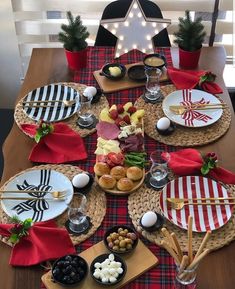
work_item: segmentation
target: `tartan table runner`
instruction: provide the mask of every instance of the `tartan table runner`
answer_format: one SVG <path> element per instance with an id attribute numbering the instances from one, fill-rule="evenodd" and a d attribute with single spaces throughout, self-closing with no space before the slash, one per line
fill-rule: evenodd
<path id="1" fill-rule="evenodd" d="M 175 265 L 173 260 L 166 251 L 142 238 L 142 239 L 148 247 L 159 259 L 159 264 L 127 285 L 122 288 L 124 289 L 142 289 L 147 288 L 151 289 L 174 288 Z M 127 201 L 127 197 L 113 196 L 107 194 L 107 211 L 102 225 L 93 236 L 78 246 L 78 253 L 88 248 L 103 239 L 103 235 L 108 228 L 114 225 L 119 225 L 124 224 L 131 225 L 131 220 L 128 215 Z M 98 85 L 93 75 L 93 71 L 100 69 L 106 62 L 114 62 L 114 48 L 110 47 L 90 47 L 88 57 L 88 67 L 75 72 L 74 81 L 82 84 L 94 86 L 98 88 Z M 124 90 L 113 93 L 105 94 L 108 100 L 110 105 L 122 103 L 123 104 L 129 101 L 133 102 L 144 92 L 145 88 L 141 87 L 142 88 L 133 88 L 128 90 Z M 96 148 L 97 136 L 95 132 L 93 135 L 89 136 L 84 139 L 88 154 L 88 158 L 86 162 L 82 161 L 78 162 L 79 167 L 89 172 L 93 173 L 93 167 L 95 163 L 95 156 L 94 152 Z M 153 150 L 168 151 L 173 151 L 177 148 L 161 144 L 145 135 L 145 147 L 149 160 L 149 155 Z M 123 64 L 135 63 L 143 60 L 144 54 L 137 50 L 133 50 L 128 53 L 123 55 L 119 58 L 119 62 Z M 166 56 L 167 66 L 172 66 L 172 61 L 170 52 L 170 48 L 156 48 L 156 52 Z"/>

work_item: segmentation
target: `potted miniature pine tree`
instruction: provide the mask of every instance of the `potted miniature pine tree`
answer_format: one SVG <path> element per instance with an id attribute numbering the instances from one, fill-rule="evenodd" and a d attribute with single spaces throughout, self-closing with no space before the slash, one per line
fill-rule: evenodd
<path id="1" fill-rule="evenodd" d="M 58 38 L 62 42 L 65 49 L 66 56 L 68 63 L 69 69 L 75 70 L 86 67 L 87 61 L 87 48 L 88 44 L 87 44 L 86 40 L 89 36 L 89 32 L 87 31 L 87 27 L 83 26 L 80 16 L 73 17 L 72 13 L 69 11 L 66 13 L 68 21 L 68 24 L 62 24 L 61 26 L 62 32 L 59 33 Z"/>
<path id="2" fill-rule="evenodd" d="M 181 17 L 179 19 L 178 31 L 174 33 L 175 38 L 174 43 L 178 44 L 179 48 L 179 63 L 181 67 L 185 68 L 192 69 L 197 67 L 200 55 L 202 44 L 204 40 L 206 34 L 204 30 L 204 26 L 202 23 L 202 19 L 200 16 L 193 21 L 188 10 L 185 10 L 185 18 Z"/>

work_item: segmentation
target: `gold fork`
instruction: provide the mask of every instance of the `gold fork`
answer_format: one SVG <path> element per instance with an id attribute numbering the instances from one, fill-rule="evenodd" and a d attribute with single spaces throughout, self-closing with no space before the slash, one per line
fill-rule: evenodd
<path id="1" fill-rule="evenodd" d="M 185 108 L 189 107 L 189 106 L 193 108 L 206 107 L 222 106 L 227 106 L 227 104 L 225 103 L 212 103 L 206 104 L 194 103 L 190 105 L 177 104 L 179 105 L 172 105 L 169 107 L 176 108 L 183 108 L 181 107 Z"/>
<path id="2" fill-rule="evenodd" d="M 52 196 L 52 198 L 47 198 L 39 197 L 41 198 L 31 197 L 10 197 L 4 196 L 6 197 L 0 197 L 0 200 L 52 200 L 50 201 L 55 200 L 55 201 L 59 200 L 57 201 L 61 200 L 65 200 L 65 196 L 67 195 L 63 195 L 56 197 Z"/>
<path id="3" fill-rule="evenodd" d="M 169 109 L 174 113 L 180 115 L 186 112 L 186 111 L 193 110 L 201 110 L 216 109 L 223 109 L 226 107 L 222 106 L 218 106 L 204 107 L 197 107 L 199 108 L 189 107 L 173 107 L 169 106 Z"/>
<path id="4" fill-rule="evenodd" d="M 6 193 L 9 194 L 13 193 L 22 194 L 31 193 L 38 194 L 43 193 L 50 194 L 55 198 L 63 196 L 63 197 L 66 196 L 66 190 L 60 191 L 51 191 L 35 190 L 0 190 L 1 193 L 0 196 L 3 196 L 5 192 Z"/>
<path id="5" fill-rule="evenodd" d="M 215 200 L 215 201 L 217 200 L 221 201 L 222 200 L 235 200 L 235 197 L 205 197 L 203 198 L 167 198 L 167 202 L 176 203 L 188 201 L 200 201 Z"/>
<path id="6" fill-rule="evenodd" d="M 215 202 L 209 202 L 211 203 L 206 202 L 202 203 L 204 202 L 199 203 L 197 202 L 192 202 L 188 201 L 190 202 L 178 202 L 176 203 L 172 202 L 168 202 L 168 203 L 171 207 L 171 208 L 176 210 L 180 210 L 185 207 L 183 206 L 190 205 L 194 205 L 201 206 L 199 205 L 206 206 L 213 206 L 213 205 L 215 206 L 220 205 L 218 206 L 223 205 L 234 205 L 235 203 L 235 202 L 223 203 L 219 202 L 221 203 Z"/>
<path id="7" fill-rule="evenodd" d="M 48 107 L 48 105 L 51 106 L 55 103 L 60 103 L 64 105 L 65 107 L 69 107 L 76 103 L 76 99 L 72 99 L 74 100 L 50 100 L 38 101 L 40 100 L 36 101 L 24 101 L 23 104 L 27 107 L 33 108 L 36 107 Z"/>

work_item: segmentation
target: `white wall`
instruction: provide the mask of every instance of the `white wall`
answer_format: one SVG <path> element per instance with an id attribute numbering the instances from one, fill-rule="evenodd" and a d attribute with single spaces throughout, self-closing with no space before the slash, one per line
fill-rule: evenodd
<path id="1" fill-rule="evenodd" d="M 0 0 L 0 108 L 13 108 L 14 106 L 15 100 L 18 94 L 20 86 L 21 71 L 21 67 L 19 53 L 15 31 L 13 16 L 11 5 L 11 0 Z"/>

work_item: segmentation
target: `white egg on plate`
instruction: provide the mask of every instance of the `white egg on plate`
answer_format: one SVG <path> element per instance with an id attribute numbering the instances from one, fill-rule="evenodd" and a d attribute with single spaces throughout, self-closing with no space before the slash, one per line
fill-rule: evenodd
<path id="1" fill-rule="evenodd" d="M 163 117 L 159 119 L 157 123 L 157 128 L 160 130 L 166 130 L 170 127 L 171 123 L 169 119 L 167 117 Z"/>
<path id="2" fill-rule="evenodd" d="M 157 217 L 156 213 L 152 211 L 149 211 L 145 213 L 142 217 L 141 222 L 144 227 L 150 227 L 154 225 L 157 221 Z"/>
<path id="3" fill-rule="evenodd" d="M 89 182 L 90 178 L 88 177 L 90 176 L 84 173 L 80 173 L 82 174 L 78 174 L 73 177 L 72 182 L 73 186 L 77 188 L 82 188 L 86 186 Z"/>
<path id="4" fill-rule="evenodd" d="M 83 93 L 84 96 L 90 99 L 91 98 L 96 95 L 97 91 L 96 87 L 91 86 L 87 86 L 89 87 L 86 87 Z"/>

